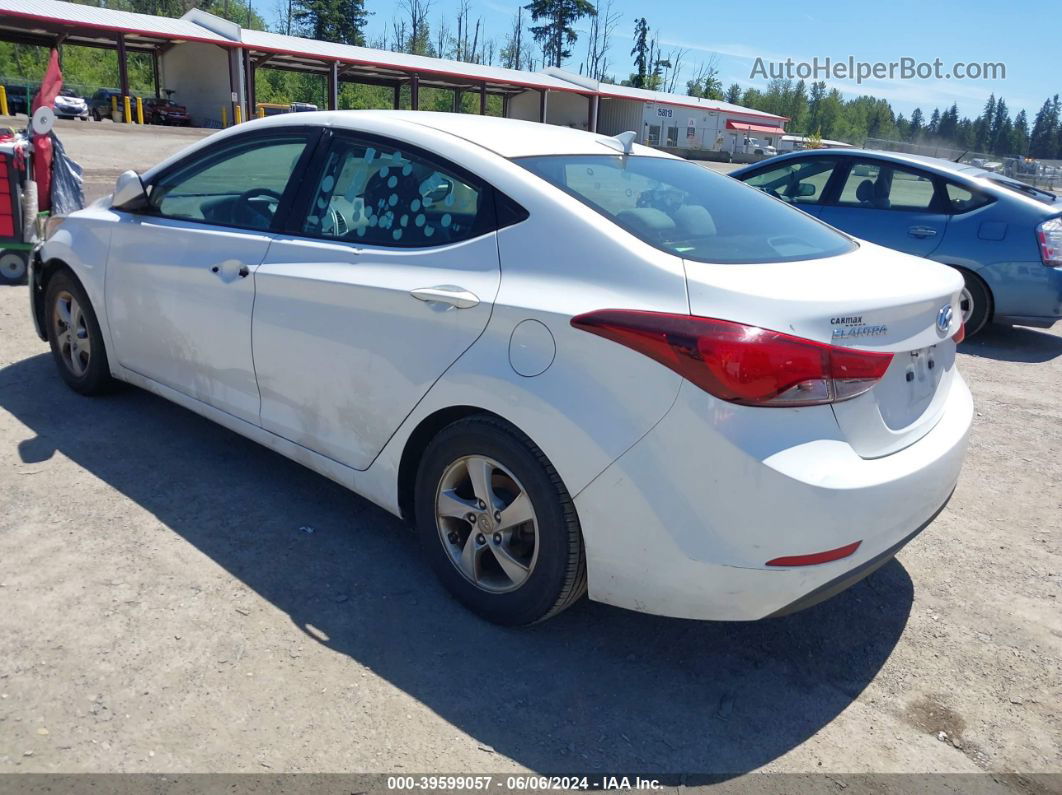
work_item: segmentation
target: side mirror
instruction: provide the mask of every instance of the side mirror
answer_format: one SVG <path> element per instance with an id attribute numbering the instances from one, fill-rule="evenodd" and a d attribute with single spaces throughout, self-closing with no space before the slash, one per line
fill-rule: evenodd
<path id="1" fill-rule="evenodd" d="M 816 192 L 816 188 L 814 184 L 810 183 L 800 183 L 798 187 L 798 197 L 807 197 L 814 196 Z"/>
<path id="2" fill-rule="evenodd" d="M 116 182 L 111 204 L 112 208 L 135 212 L 146 208 L 148 198 L 141 179 L 137 171 L 129 170 L 119 175 Z"/>

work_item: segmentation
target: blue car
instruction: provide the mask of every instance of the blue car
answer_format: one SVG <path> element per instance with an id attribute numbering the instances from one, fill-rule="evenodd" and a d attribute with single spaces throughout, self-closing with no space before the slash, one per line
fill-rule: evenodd
<path id="1" fill-rule="evenodd" d="M 853 236 L 955 267 L 966 280 L 961 304 L 968 337 L 992 322 L 1049 328 L 1062 317 L 1062 197 L 981 168 L 930 157 L 876 151 L 824 149 L 789 153 L 734 171 L 731 175 L 815 216 Z"/>

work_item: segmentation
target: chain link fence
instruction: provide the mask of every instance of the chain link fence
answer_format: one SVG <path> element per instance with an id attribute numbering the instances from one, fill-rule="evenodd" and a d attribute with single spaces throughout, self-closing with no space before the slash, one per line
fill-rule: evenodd
<path id="1" fill-rule="evenodd" d="M 1052 190 L 1062 190 L 1062 160 L 1036 159 L 1018 156 L 997 155 L 963 150 L 943 144 L 902 142 L 868 137 L 864 148 L 934 157 L 969 164 L 1002 174 L 1043 189 Z"/>

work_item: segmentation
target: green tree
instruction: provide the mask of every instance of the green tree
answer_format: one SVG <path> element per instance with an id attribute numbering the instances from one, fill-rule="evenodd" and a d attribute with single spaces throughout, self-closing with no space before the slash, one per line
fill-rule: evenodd
<path id="1" fill-rule="evenodd" d="M 565 59 L 571 55 L 571 47 L 579 38 L 573 25 L 584 17 L 596 15 L 596 7 L 588 0 L 533 0 L 523 7 L 531 13 L 532 21 L 541 23 L 530 28 L 533 37 L 542 47 L 544 58 L 549 65 L 560 67 Z"/>
<path id="2" fill-rule="evenodd" d="M 1026 111 L 1023 109 L 1017 115 L 1012 126 L 1010 139 L 1009 150 L 1013 154 L 1021 156 L 1027 153 L 1029 145 L 1029 129 Z"/>
<path id="3" fill-rule="evenodd" d="M 364 29 L 369 16 L 364 7 L 364 0 L 292 0 L 292 18 L 298 33 L 319 40 L 362 46 L 365 44 Z"/>
<path id="4" fill-rule="evenodd" d="M 634 58 L 635 71 L 631 76 L 630 82 L 632 86 L 645 89 L 650 66 L 649 61 L 649 27 L 646 19 L 642 17 L 635 20 L 634 37 L 634 46 L 630 53 Z"/>
<path id="5" fill-rule="evenodd" d="M 1055 94 L 1053 98 L 1046 100 L 1035 118 L 1030 136 L 1029 153 L 1032 157 L 1049 158 L 1057 157 L 1060 137 L 1059 129 L 1060 115 L 1059 95 Z"/>
<path id="6" fill-rule="evenodd" d="M 733 104 L 737 104 L 741 101 L 742 90 L 739 84 L 735 82 L 728 87 L 723 98 L 727 102 Z"/>

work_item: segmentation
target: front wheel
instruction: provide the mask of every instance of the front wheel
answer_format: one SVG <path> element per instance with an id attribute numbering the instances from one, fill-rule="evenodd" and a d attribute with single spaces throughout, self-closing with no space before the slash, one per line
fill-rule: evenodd
<path id="1" fill-rule="evenodd" d="M 53 276 L 48 282 L 45 300 L 47 331 L 53 358 L 62 377 L 73 390 L 84 395 L 96 395 L 108 391 L 113 385 L 100 328 L 91 304 L 82 286 L 70 272 L 63 270 Z"/>
<path id="2" fill-rule="evenodd" d="M 503 421 L 484 415 L 460 420 L 441 431 L 426 449 L 418 470 L 415 498 L 416 525 L 424 552 L 445 588 L 469 609 L 492 622 L 509 626 L 530 624 L 551 617 L 573 604 L 587 589 L 581 531 L 572 501 L 551 462 L 527 437 Z"/>
<path id="3" fill-rule="evenodd" d="M 991 316 L 991 297 L 987 287 L 979 277 L 968 271 L 960 271 L 964 279 L 965 283 L 960 296 L 960 308 L 966 337 L 971 337 L 983 329 Z"/>

